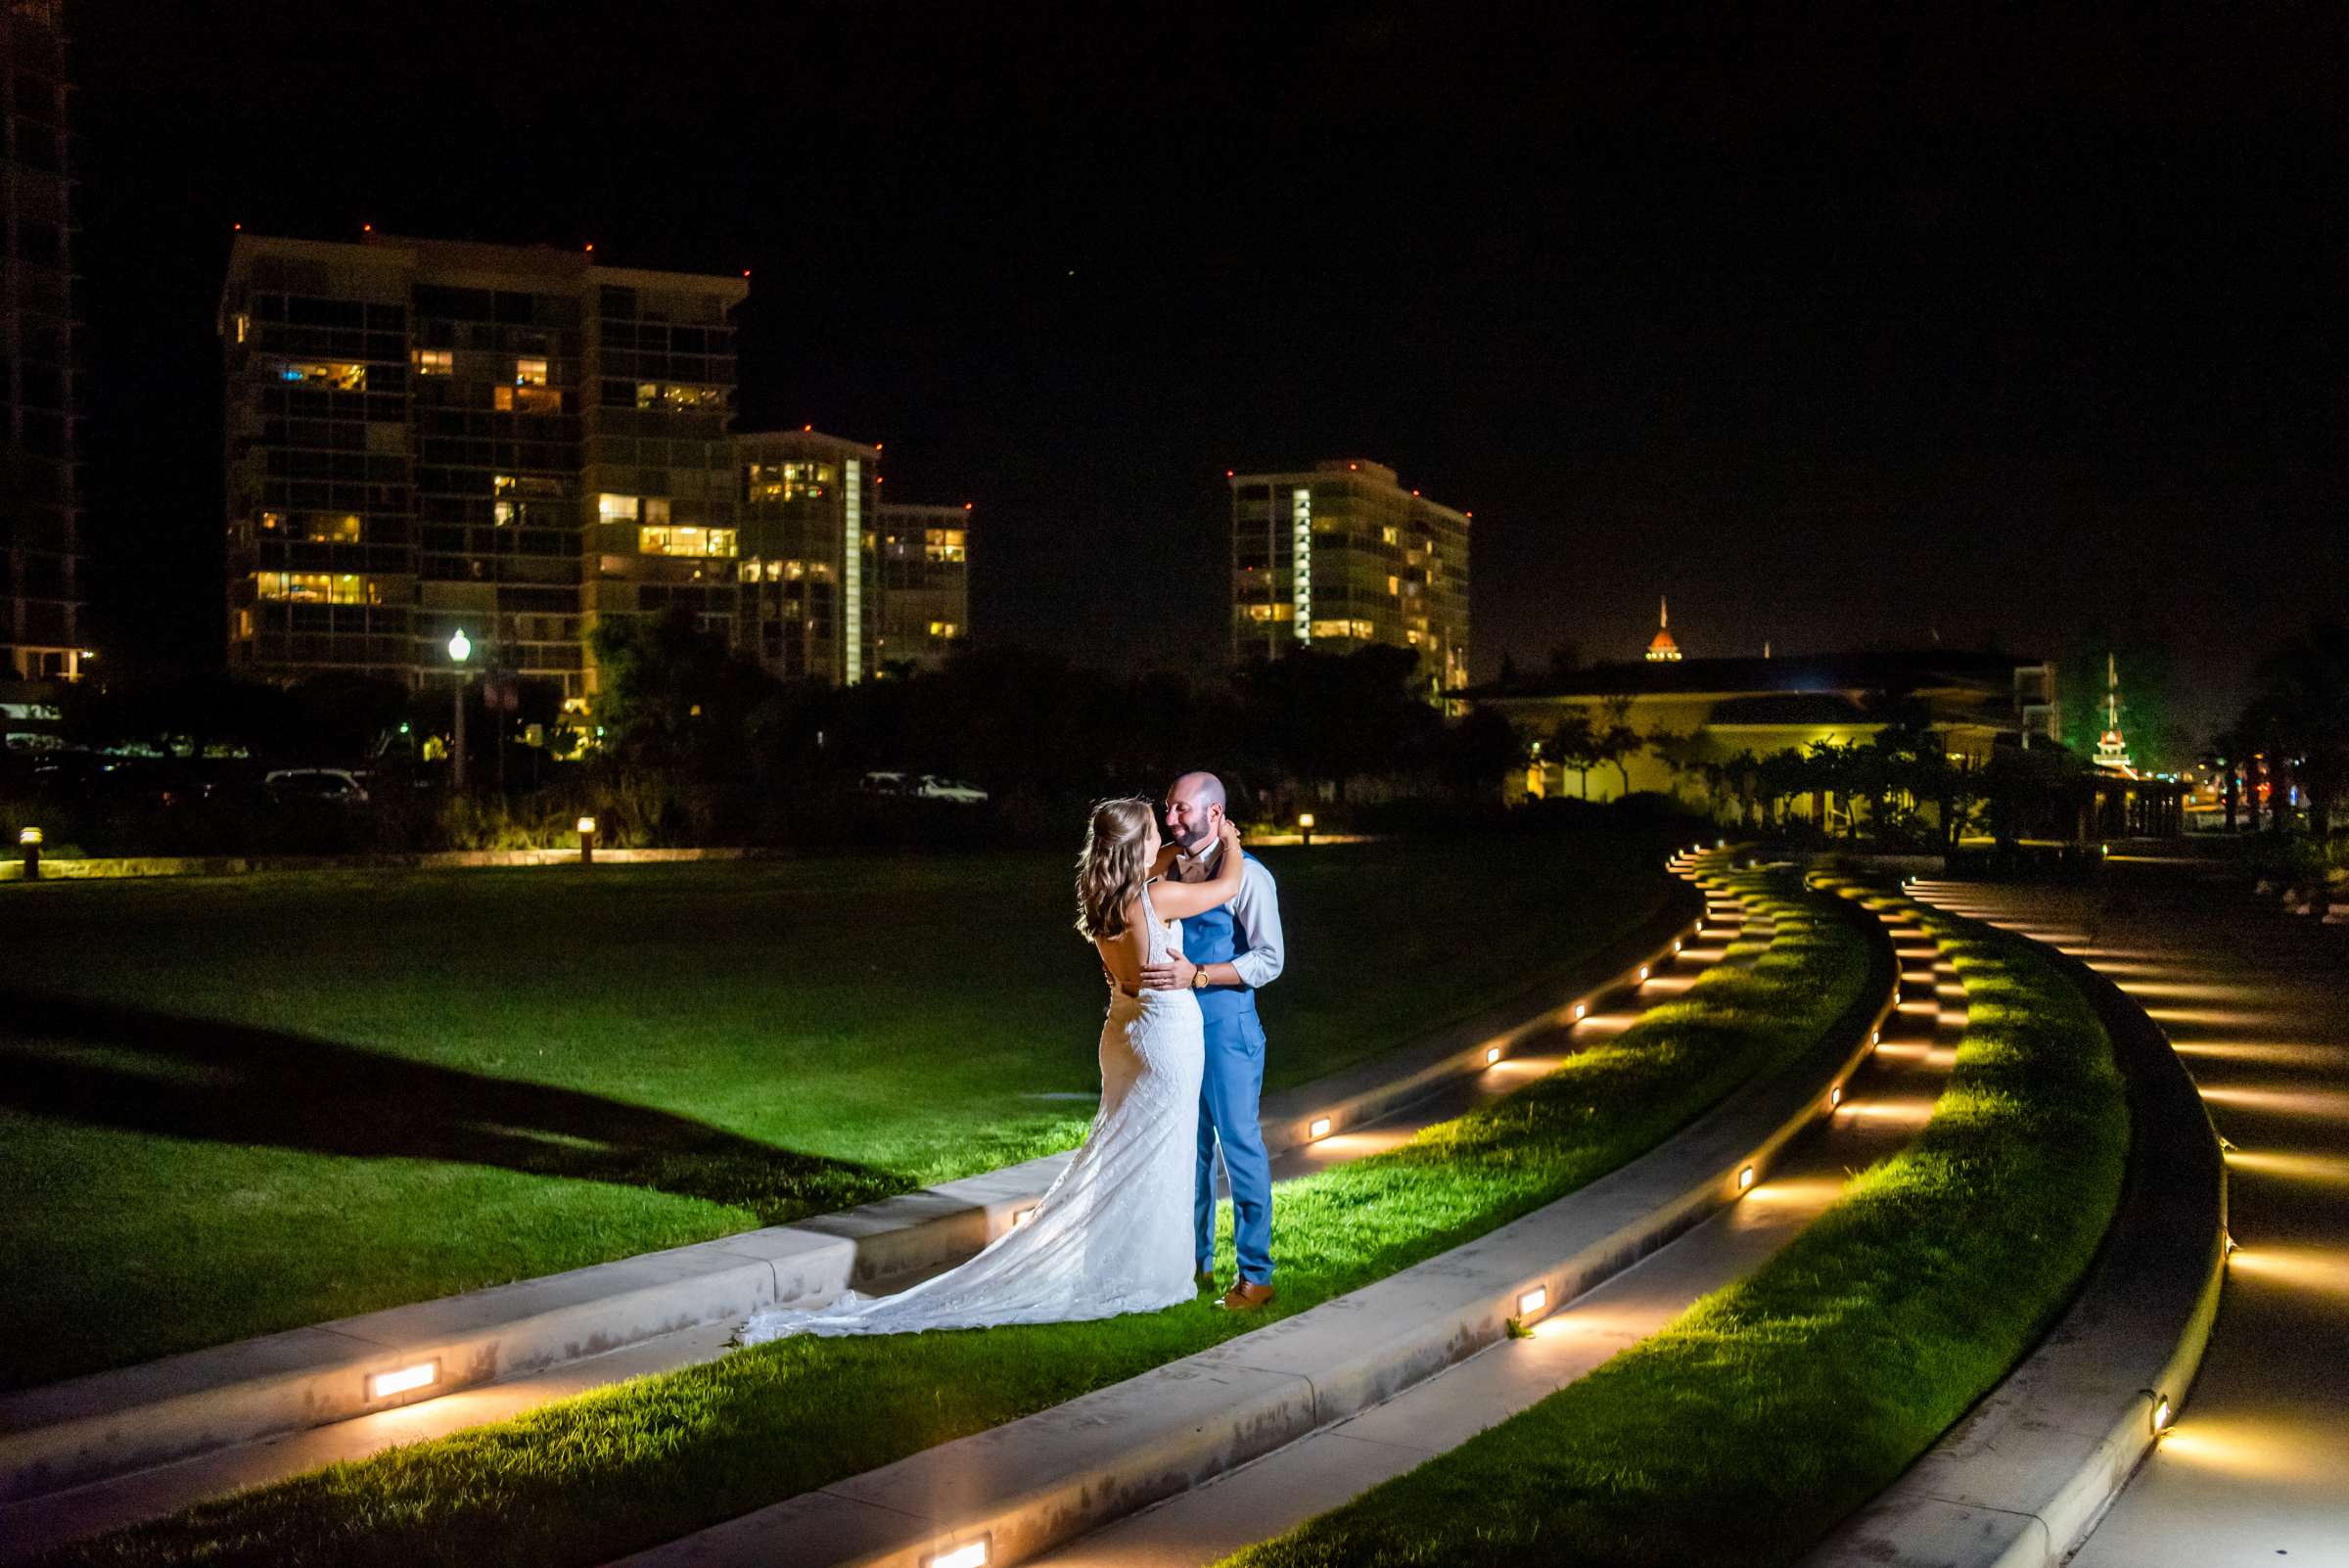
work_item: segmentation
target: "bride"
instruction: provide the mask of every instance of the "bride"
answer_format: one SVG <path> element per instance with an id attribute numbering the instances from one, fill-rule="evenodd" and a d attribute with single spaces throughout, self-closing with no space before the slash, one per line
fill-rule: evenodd
<path id="1" fill-rule="evenodd" d="M 1132 797 L 1095 806 L 1077 871 L 1078 930 L 1093 941 L 1114 989 L 1098 1046 L 1103 1097 L 1087 1137 L 1026 1222 L 1009 1229 L 967 1263 L 897 1294 L 870 1299 L 851 1290 L 820 1310 L 772 1307 L 757 1313 L 740 1332 L 741 1343 L 755 1344 L 798 1333 L 834 1336 L 1087 1319 L 1162 1309 L 1193 1297 L 1193 1201 L 1203 1052 L 1202 1019 L 1189 992 L 1141 989 L 1142 967 L 1180 948 L 1178 919 L 1215 908 L 1238 894 L 1243 864 L 1237 830 L 1226 821 L 1216 879 L 1195 884 L 1160 880 L 1175 853 L 1161 844 L 1153 803 Z"/>

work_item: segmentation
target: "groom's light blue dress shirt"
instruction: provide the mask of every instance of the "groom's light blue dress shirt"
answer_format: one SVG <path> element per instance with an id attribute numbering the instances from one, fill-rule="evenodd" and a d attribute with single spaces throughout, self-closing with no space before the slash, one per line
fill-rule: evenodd
<path id="1" fill-rule="evenodd" d="M 1230 960 L 1241 982 L 1254 991 L 1268 985 L 1282 972 L 1285 956 L 1277 895 L 1270 873 L 1252 857 L 1244 862 L 1240 890 L 1228 902 L 1237 928 L 1250 944 Z M 1223 841 L 1216 839 L 1199 857 L 1177 853 L 1186 870 L 1181 880 L 1193 880 L 1187 867 L 1204 866 L 1211 876 Z"/>

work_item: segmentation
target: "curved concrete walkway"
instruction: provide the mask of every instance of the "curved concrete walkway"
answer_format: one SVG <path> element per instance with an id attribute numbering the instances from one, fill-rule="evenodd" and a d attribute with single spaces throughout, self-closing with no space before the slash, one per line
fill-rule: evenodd
<path id="1" fill-rule="evenodd" d="M 2238 1244 L 2201 1371 L 2182 1414 L 2071 1561 L 2079 1568 L 2234 1568 L 2238 1564 L 2349 1566 L 2349 945 L 2342 933 L 2253 911 L 2239 895 L 2166 877 L 2157 869 L 2113 865 L 2101 890 L 1942 883 L 1918 887 L 1934 902 L 2050 942 L 2112 978 L 2163 1026 L 2200 1085 L 2215 1126 L 2229 1140 L 2230 1227 Z"/>
<path id="2" fill-rule="evenodd" d="M 207 1499 L 519 1414 L 530 1408 L 632 1378 L 714 1360 L 726 1352 L 735 1322 L 703 1323 L 540 1371 L 452 1392 L 436 1399 L 229 1447 L 0 1506 L 0 1563 L 21 1560 L 61 1544 L 168 1513 Z M 1274 1179 L 1286 1180 L 1393 1147 L 1419 1130 L 1501 1096 L 1559 1065 L 1584 1044 L 1622 1033 L 1648 1007 L 1680 995 L 1703 968 L 1722 961 L 1750 962 L 1775 933 L 1767 913 L 1750 919 L 1740 901 L 1708 888 L 1700 934 L 1655 965 L 1655 973 L 1636 989 L 1604 1001 L 1578 1023 L 1529 1036 L 1483 1073 L 1448 1079 L 1421 1097 L 1367 1123 L 1287 1150 L 1274 1160 Z M 904 1288 L 960 1261 L 958 1256 L 889 1277 L 889 1288 Z"/>
<path id="3" fill-rule="evenodd" d="M 1791 1143 L 1765 1179 L 1734 1204 L 1535 1325 L 1530 1338 L 1501 1341 L 1382 1404 L 1032 1562 L 1036 1568 L 1196 1568 L 1293 1528 L 1455 1447 L 1584 1376 L 1625 1348 L 1659 1331 L 1695 1301 L 1756 1269 L 1836 1200 L 1851 1175 L 1895 1153 L 1924 1125 L 1951 1066 L 1965 1018 L 1963 987 L 1932 942 L 1906 917 L 1888 918 L 1902 969 L 1902 1002 L 1872 1059 L 1854 1078 L 1836 1115 Z"/>

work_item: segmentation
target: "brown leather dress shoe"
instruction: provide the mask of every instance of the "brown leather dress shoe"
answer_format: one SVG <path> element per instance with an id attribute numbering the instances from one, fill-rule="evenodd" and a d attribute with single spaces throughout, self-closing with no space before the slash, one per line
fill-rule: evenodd
<path id="1" fill-rule="evenodd" d="M 1220 1305 L 1222 1309 L 1232 1311 L 1248 1311 L 1262 1308 L 1275 1300 L 1276 1293 L 1272 1285 L 1250 1282 L 1243 1279 L 1235 1283 L 1221 1299 Z"/>

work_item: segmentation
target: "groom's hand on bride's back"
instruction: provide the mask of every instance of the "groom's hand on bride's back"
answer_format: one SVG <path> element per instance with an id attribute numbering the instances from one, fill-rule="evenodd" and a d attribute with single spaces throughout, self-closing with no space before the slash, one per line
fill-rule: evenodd
<path id="1" fill-rule="evenodd" d="M 1140 989 L 1151 990 L 1184 990 L 1190 988 L 1197 966 L 1185 959 L 1175 958 L 1145 964 L 1139 972 Z"/>

